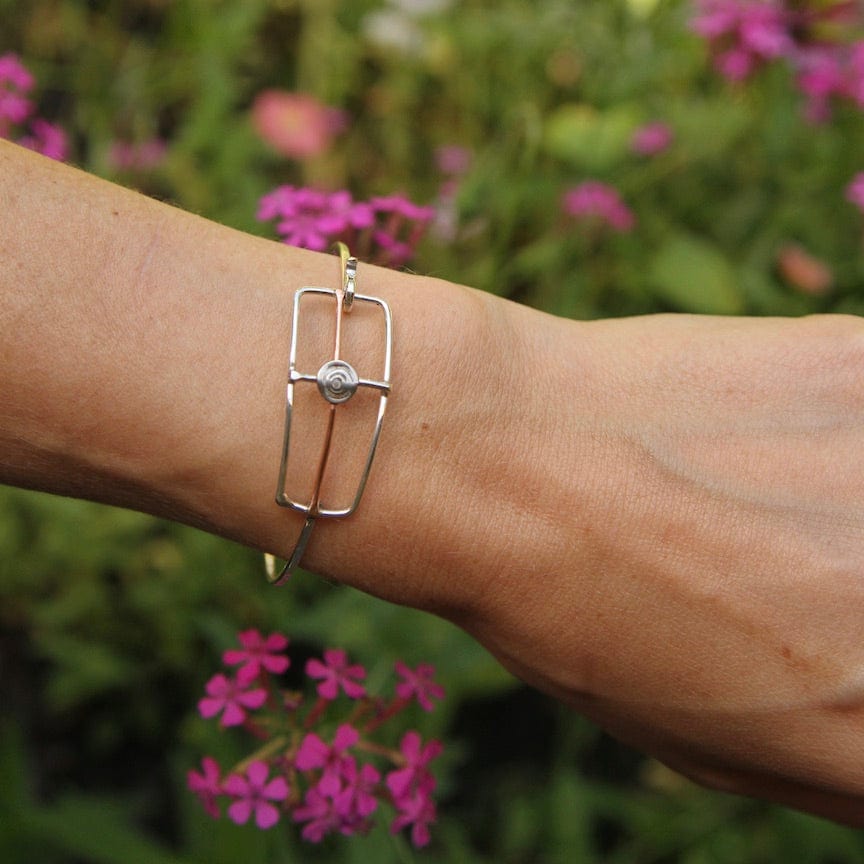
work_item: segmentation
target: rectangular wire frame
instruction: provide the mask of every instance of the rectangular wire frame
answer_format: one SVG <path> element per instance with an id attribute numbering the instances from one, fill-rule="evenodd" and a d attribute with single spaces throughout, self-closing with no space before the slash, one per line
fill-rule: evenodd
<path id="1" fill-rule="evenodd" d="M 317 386 L 319 374 L 297 371 L 297 347 L 302 298 L 311 295 L 321 295 L 334 298 L 336 309 L 336 328 L 332 361 L 341 361 L 342 324 L 345 315 L 344 290 L 315 287 L 303 287 L 295 293 L 289 365 L 283 445 L 277 488 L 276 503 L 304 514 L 310 519 L 347 517 L 355 511 L 361 499 L 369 475 L 379 438 L 391 384 L 392 318 L 389 306 L 384 300 L 373 296 L 357 294 L 353 296 L 353 304 L 370 304 L 382 309 L 384 319 L 385 345 L 383 375 L 381 379 L 357 378 L 357 387 L 371 388 L 380 392 L 376 422 L 357 490 L 349 506 L 342 508 L 324 508 L 319 499 L 330 452 L 337 409 L 344 406 L 330 403 L 325 438 L 315 475 L 311 500 L 307 503 L 292 498 L 285 489 L 291 438 L 291 429 L 295 406 L 295 387 L 303 382 Z"/>

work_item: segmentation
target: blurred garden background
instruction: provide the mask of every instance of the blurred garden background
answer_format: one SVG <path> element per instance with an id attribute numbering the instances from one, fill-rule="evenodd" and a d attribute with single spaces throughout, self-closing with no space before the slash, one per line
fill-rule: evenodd
<path id="1" fill-rule="evenodd" d="M 715 314 L 794 315 L 828 311 L 864 314 L 864 35 L 860 3 L 829 0 L 10 0 L 0 0 L 0 135 L 236 228 L 313 247 L 349 237 L 363 257 L 480 287 L 560 315 L 586 318 L 673 311 Z M 180 526 L 105 507 L 4 488 L 0 490 L 0 860 L 6 864 L 268 864 L 272 862 L 487 862 L 497 864 L 840 864 L 864 862 L 864 835 L 780 808 L 702 791 L 510 678 L 473 641 L 443 622 L 301 575 L 282 591 L 266 586 L 258 554 Z M 382 819 L 366 836 L 304 840 L 288 819 L 268 830 L 211 818 L 187 787 L 187 773 L 211 753 L 227 766 L 248 753 L 248 742 L 198 715 L 197 705 L 223 654 L 248 629 L 289 636 L 293 670 L 335 646 L 366 667 L 368 689 L 383 688 L 396 662 L 433 664 L 447 695 L 431 714 L 409 706 L 408 723 L 445 745 L 436 762 L 438 817 L 422 850 Z"/>

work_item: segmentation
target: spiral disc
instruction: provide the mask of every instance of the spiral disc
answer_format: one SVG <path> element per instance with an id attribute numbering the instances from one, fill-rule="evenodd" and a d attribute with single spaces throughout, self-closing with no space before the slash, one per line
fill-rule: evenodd
<path id="1" fill-rule="evenodd" d="M 317 385 L 322 396 L 331 404 L 340 404 L 346 402 L 353 396 L 357 389 L 359 380 L 356 372 L 351 365 L 344 361 L 334 360 L 326 363 L 322 366 L 317 375 Z"/>

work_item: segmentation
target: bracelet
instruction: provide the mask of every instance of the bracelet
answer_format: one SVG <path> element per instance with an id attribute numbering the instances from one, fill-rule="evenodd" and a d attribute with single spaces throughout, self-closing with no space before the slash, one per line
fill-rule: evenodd
<path id="1" fill-rule="evenodd" d="M 390 389 L 390 373 L 392 349 L 392 318 L 389 305 L 381 298 L 356 293 L 357 259 L 351 256 L 347 246 L 342 242 L 335 244 L 340 257 L 341 273 L 340 285 L 335 290 L 319 287 L 303 287 L 296 292 L 294 302 L 282 454 L 277 482 L 276 503 L 304 514 L 306 518 L 292 552 L 280 571 L 273 555 L 265 553 L 265 565 L 268 582 L 276 585 L 283 584 L 299 564 L 318 518 L 345 518 L 356 511 L 366 485 L 379 438 Z M 320 496 L 330 454 L 337 411 L 342 410 L 362 386 L 379 392 L 377 416 L 370 444 L 356 492 L 347 507 L 327 508 L 322 505 Z M 295 413 L 295 387 L 304 384 L 315 384 L 319 393 L 329 406 L 323 445 L 315 472 L 311 494 L 307 502 L 295 500 L 285 490 L 290 449 L 292 421 Z M 353 366 L 342 357 L 342 334 L 345 317 L 359 304 L 379 309 L 383 315 L 384 332 L 383 375 L 378 379 L 360 378 Z M 335 300 L 335 335 L 331 359 L 313 373 L 297 371 L 297 352 L 302 300 L 312 295 L 331 297 Z"/>

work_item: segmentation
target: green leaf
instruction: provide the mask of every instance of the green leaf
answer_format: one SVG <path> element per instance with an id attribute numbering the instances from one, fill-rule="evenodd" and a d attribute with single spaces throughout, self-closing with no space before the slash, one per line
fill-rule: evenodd
<path id="1" fill-rule="evenodd" d="M 582 169 L 597 172 L 607 171 L 621 162 L 628 155 L 631 138 L 639 122 L 639 113 L 628 105 L 618 106 L 600 112 L 590 105 L 573 103 L 561 106 L 547 120 L 544 139 L 545 148 L 549 154 Z"/>
<path id="2" fill-rule="evenodd" d="M 751 132 L 756 117 L 745 102 L 732 100 L 726 97 L 710 99 L 688 97 L 670 101 L 667 111 L 669 120 L 676 132 L 676 139 L 682 151 L 694 159 L 714 158 L 724 156 Z"/>
<path id="3" fill-rule="evenodd" d="M 89 640 L 85 640 L 73 635 L 60 632 L 45 634 L 40 643 L 41 652 L 55 665 L 56 672 L 46 689 L 46 695 L 51 705 L 57 710 L 67 709 L 89 697 L 122 685 L 134 676 L 134 666 L 128 658 L 120 656 L 112 646 Z"/>
<path id="4" fill-rule="evenodd" d="M 0 777 L 4 778 L 0 786 L 0 810 L 22 806 L 29 799 L 30 791 L 28 787 L 29 775 L 22 734 L 18 725 L 5 717 L 0 728 Z"/>
<path id="5" fill-rule="evenodd" d="M 21 827 L 36 843 L 66 853 L 70 859 L 84 860 L 91 864 L 181 864 L 191 864 L 190 859 L 175 855 L 163 846 L 149 839 L 128 824 L 125 810 L 111 799 L 69 796 L 50 807 L 26 807 L 14 815 Z"/>
<path id="6" fill-rule="evenodd" d="M 680 311 L 707 314 L 740 314 L 744 309 L 744 296 L 736 270 L 719 248 L 709 242 L 684 233 L 673 234 L 655 255 L 649 264 L 649 279 L 658 296 Z"/>

